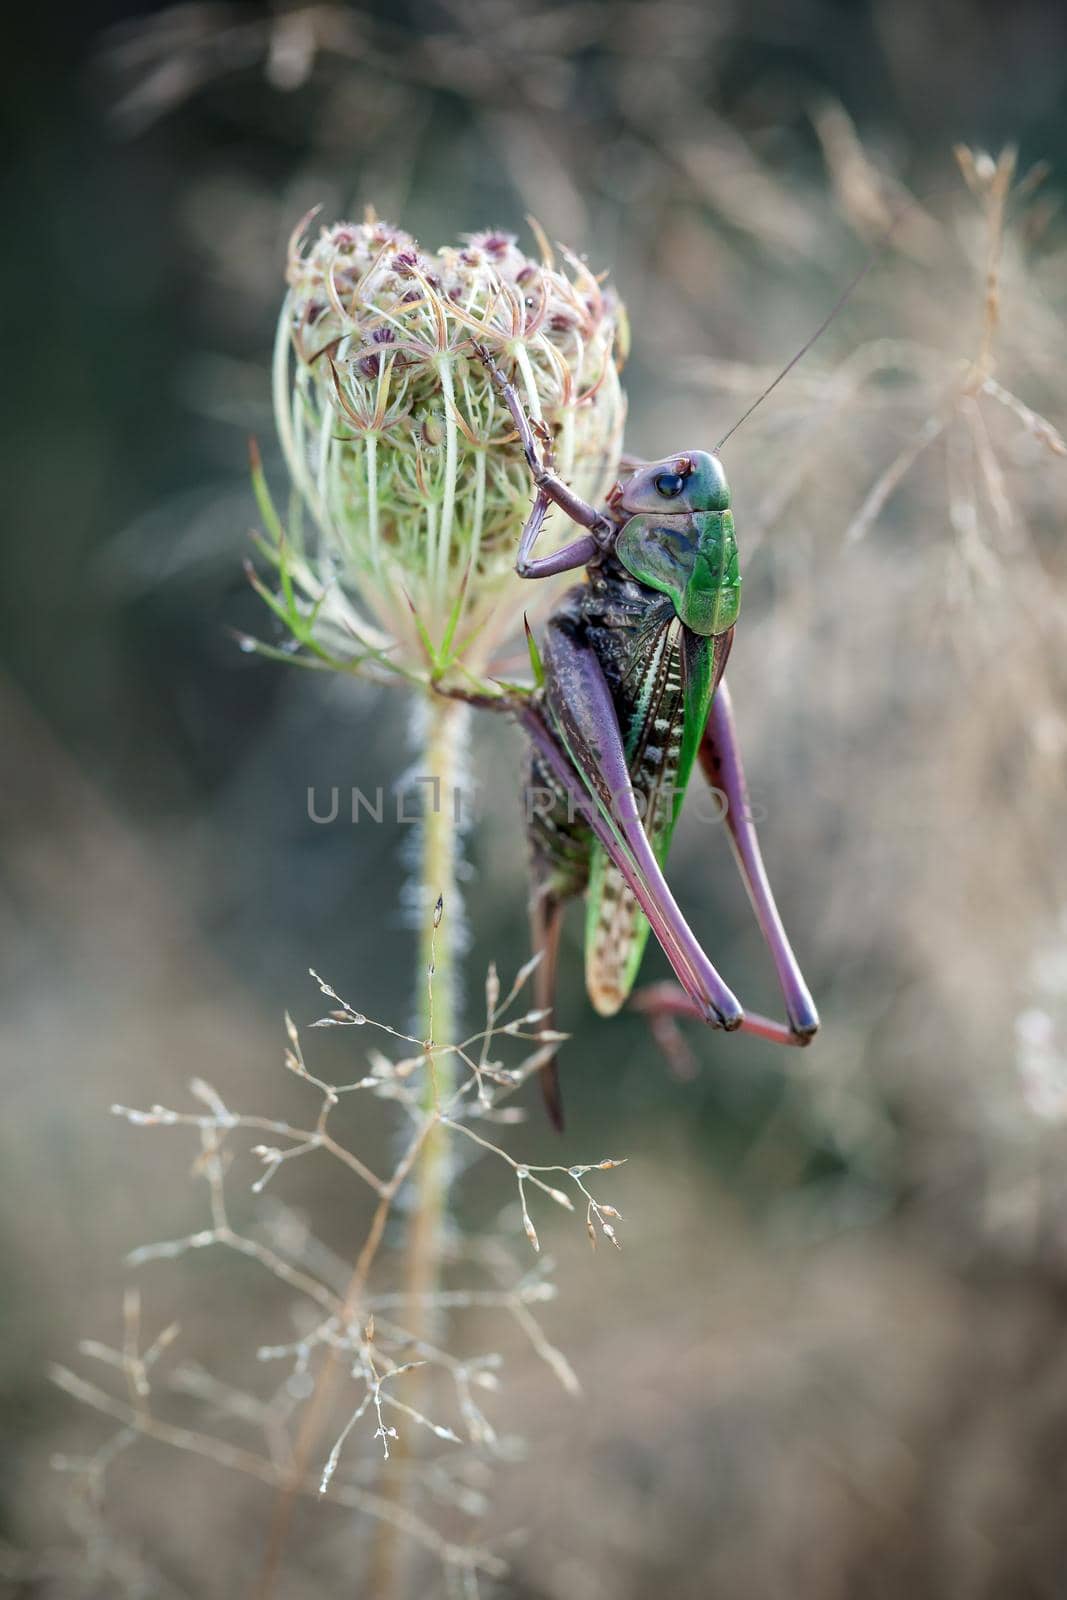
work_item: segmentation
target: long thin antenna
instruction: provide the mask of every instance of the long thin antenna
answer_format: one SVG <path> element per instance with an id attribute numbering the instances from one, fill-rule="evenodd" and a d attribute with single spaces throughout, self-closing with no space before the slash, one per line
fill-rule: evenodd
<path id="1" fill-rule="evenodd" d="M 919 206 L 920 202 L 913 200 L 906 205 L 886 227 L 878 246 L 841 292 L 824 319 L 785 366 L 723 436 L 714 448 L 714 453 L 718 454 L 724 444 L 753 413 L 792 370 L 823 334 L 863 279 L 884 254 L 892 234 L 900 222 Z"/>

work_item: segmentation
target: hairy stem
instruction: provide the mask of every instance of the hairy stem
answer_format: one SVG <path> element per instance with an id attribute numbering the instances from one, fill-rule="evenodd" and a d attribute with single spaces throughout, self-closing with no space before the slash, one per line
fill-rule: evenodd
<path id="1" fill-rule="evenodd" d="M 420 918 L 419 987 L 422 994 L 419 1029 L 429 1044 L 449 1044 L 456 1036 L 456 970 L 463 929 L 457 882 L 460 842 L 455 799 L 461 791 L 463 752 L 469 710 L 461 704 L 433 696 L 422 709 L 422 777 L 429 778 L 420 852 L 418 913 Z M 431 1120 L 453 1088 L 454 1069 L 451 1057 L 435 1057 L 431 1049 L 421 1106 L 430 1124 L 413 1173 L 413 1190 L 406 1240 L 405 1285 L 408 1307 L 406 1325 L 416 1340 L 429 1339 L 433 1333 L 433 1301 L 439 1284 L 451 1167 L 449 1139 L 445 1130 Z M 411 1550 L 398 1536 L 396 1523 L 382 1520 L 377 1529 L 367 1592 L 383 1600 L 400 1600 L 411 1591 L 406 1571 Z M 380 1490 L 392 1504 L 401 1505 L 414 1477 L 408 1468 L 417 1445 L 410 1429 L 401 1428 Z M 419 1410 L 426 1404 L 416 1391 L 427 1380 L 425 1371 L 412 1373 L 406 1399 Z"/>
<path id="2" fill-rule="evenodd" d="M 419 865 L 419 961 L 420 1029 L 425 1039 L 446 1045 L 455 1039 L 455 970 L 464 932 L 457 883 L 460 837 L 454 798 L 462 787 L 468 706 L 434 694 L 423 704 L 420 728 L 420 776 L 437 780 L 428 786 Z M 454 1071 L 450 1059 L 431 1055 L 422 1106 L 426 1116 L 381 1196 L 345 1296 L 340 1320 L 344 1326 L 361 1316 L 367 1280 L 398 1193 L 412 1180 L 413 1194 L 407 1242 L 405 1288 L 411 1299 L 407 1325 L 416 1341 L 429 1334 L 446 1218 L 449 1169 L 446 1135 L 433 1119 L 441 1098 L 448 1096 Z M 296 1442 L 294 1458 L 276 1501 L 265 1555 L 255 1592 L 257 1600 L 274 1600 L 294 1504 L 335 1399 L 343 1367 L 332 1351 L 322 1366 Z M 403 1524 L 411 1454 L 410 1430 L 403 1429 L 394 1443 L 380 1493 L 381 1502 L 397 1514 L 379 1522 L 366 1592 L 379 1600 L 400 1600 L 404 1593 L 406 1544 L 397 1534 Z M 418 1407 L 418 1400 L 409 1387 L 408 1400 Z M 411 1374 L 416 1386 L 421 1373 Z"/>

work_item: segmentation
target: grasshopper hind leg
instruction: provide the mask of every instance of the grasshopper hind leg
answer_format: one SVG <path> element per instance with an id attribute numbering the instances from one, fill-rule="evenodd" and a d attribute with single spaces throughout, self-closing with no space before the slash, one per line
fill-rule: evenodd
<path id="1" fill-rule="evenodd" d="M 765 942 L 771 955 L 785 1004 L 787 1021 L 779 1021 L 746 1012 L 736 1029 L 781 1045 L 803 1047 L 809 1044 L 820 1027 L 817 1011 L 782 923 L 768 879 L 753 820 L 728 687 L 723 680 L 714 697 L 698 755 L 705 777 L 726 802 L 725 818 L 735 858 Z M 649 985 L 634 994 L 631 1004 L 648 1018 L 655 1039 L 672 1065 L 686 1076 L 693 1060 L 677 1026 L 678 1018 L 702 1020 L 699 1008 L 680 986 L 666 982 Z"/>
<path id="2" fill-rule="evenodd" d="M 537 1009 L 544 1013 L 539 1026 L 553 1029 L 555 1025 L 555 1001 L 559 948 L 565 902 L 552 893 L 546 884 L 541 890 L 535 890 L 530 906 L 530 925 L 532 949 L 542 957 L 535 975 L 535 997 Z M 540 1078 L 543 1098 L 550 1121 L 560 1133 L 564 1127 L 564 1114 L 558 1064 L 558 1048 L 554 1042 L 544 1046 L 545 1055 L 540 1066 Z"/>
<path id="3" fill-rule="evenodd" d="M 699 1006 L 678 984 L 667 980 L 644 986 L 635 992 L 630 1001 L 631 1007 L 645 1015 L 651 1024 L 654 1036 L 674 1066 L 685 1064 L 678 1076 L 692 1077 L 693 1057 L 680 1042 L 675 1024 L 677 1019 L 707 1020 Z M 753 1035 L 781 1045 L 804 1047 L 810 1043 L 817 1030 L 817 1022 L 801 1031 L 789 1023 L 746 1012 L 733 1031 Z"/>
<path id="4" fill-rule="evenodd" d="M 555 1002 L 561 932 L 566 902 L 584 893 L 588 882 L 592 842 L 589 831 L 568 801 L 568 796 L 537 754 L 530 765 L 528 794 L 534 802 L 529 817 L 532 886 L 529 911 L 532 949 L 542 956 L 534 978 L 535 1004 L 544 1014 L 540 1027 L 555 1028 Z M 542 1091 L 549 1118 L 557 1131 L 563 1132 L 564 1116 L 558 1064 L 558 1046 L 546 1045 L 540 1072 Z"/>
<path id="5" fill-rule="evenodd" d="M 782 1043 L 807 1045 L 819 1029 L 818 1013 L 785 930 L 770 885 L 752 815 L 728 687 L 724 680 L 714 697 L 698 758 L 710 785 L 724 797 L 726 804 L 725 818 L 735 859 L 767 948 L 770 952 L 785 1004 L 788 1023 L 785 1027 L 759 1019 L 747 1030 Z"/>

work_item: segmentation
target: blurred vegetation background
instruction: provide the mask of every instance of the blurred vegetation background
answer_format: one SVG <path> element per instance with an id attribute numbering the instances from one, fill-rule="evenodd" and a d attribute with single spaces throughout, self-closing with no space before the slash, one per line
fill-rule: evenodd
<path id="1" fill-rule="evenodd" d="M 374 1016 L 408 1021 L 415 959 L 404 894 L 408 829 L 309 823 L 306 791 L 393 783 L 411 760 L 403 696 L 315 678 L 239 653 L 228 630 L 266 626 L 241 570 L 254 513 L 245 439 L 255 433 L 278 487 L 267 374 L 288 233 L 311 204 L 336 217 L 373 205 L 432 247 L 485 226 L 525 233 L 526 212 L 610 274 L 631 311 L 629 449 L 649 456 L 714 442 L 810 334 L 909 193 L 922 198 L 816 349 L 726 448 L 747 590 L 730 673 L 771 875 L 825 1022 L 815 1048 L 785 1060 L 757 1041 L 693 1034 L 696 1076 L 673 1079 L 636 1017 L 598 1023 L 583 998 L 577 918 L 565 948 L 561 1002 L 569 1158 L 627 1154 L 611 1196 L 626 1216 L 625 1253 L 592 1260 L 561 1225 L 552 1330 L 588 1389 L 577 1404 L 519 1359 L 500 1409 L 528 1453 L 498 1476 L 492 1528 L 527 1528 L 508 1593 L 576 1600 L 613 1596 L 1060 1595 L 1067 1558 L 1067 1195 L 1061 1115 L 1067 1103 L 1067 864 L 1064 825 L 1067 464 L 1024 410 L 966 382 L 981 345 L 988 220 L 951 157 L 954 141 L 1052 164 L 1052 177 L 1008 212 L 994 353 L 996 382 L 1063 429 L 1067 236 L 1057 206 L 1067 165 L 1067 12 L 1051 1 L 744 4 L 412 0 L 397 5 L 37 9 L 5 55 L 5 482 L 0 879 L 3 960 L 0 1275 L 4 1568 L 13 1593 L 246 1593 L 270 1509 L 264 1490 L 145 1446 L 108 1481 L 113 1551 L 94 1569 L 51 1454 L 93 1447 L 102 1425 L 46 1384 L 46 1361 L 71 1358 L 79 1336 L 115 1337 L 126 1250 L 200 1226 L 185 1144 L 111 1121 L 110 1102 L 176 1104 L 196 1071 L 251 1109 L 300 1103 L 280 1075 L 281 1010 L 318 1015 L 309 964 Z M 472 755 L 480 805 L 469 843 L 470 1008 L 490 957 L 509 973 L 526 957 L 525 862 L 512 730 L 478 726 Z M 178 1313 L 197 1359 L 248 1378 L 249 1353 L 285 1315 L 281 1300 L 208 1257 L 138 1276 L 153 1327 Z M 770 970 L 719 831 L 688 820 L 671 861 L 687 910 L 729 983 L 756 1009 L 776 1009 Z M 285 1594 L 333 1593 L 350 1559 L 346 1521 L 312 1505 L 293 1532 Z M 283 1196 L 347 1259 L 366 1225 L 350 1195 L 311 1166 L 295 1169 Z M 478 1228 L 504 1199 L 497 1174 L 475 1172 L 459 1191 L 460 1219 Z M 561 1160 L 531 1096 L 523 1156 Z M 344 1041 L 326 1040 L 322 1058 L 343 1073 Z"/>

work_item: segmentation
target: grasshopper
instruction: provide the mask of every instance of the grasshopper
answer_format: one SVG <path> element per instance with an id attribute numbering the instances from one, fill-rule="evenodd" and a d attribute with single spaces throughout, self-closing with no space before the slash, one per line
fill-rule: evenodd
<path id="1" fill-rule="evenodd" d="M 656 934 L 678 981 L 648 987 L 633 998 L 662 1034 L 681 1016 L 790 1045 L 807 1045 L 819 1028 L 818 1015 L 774 903 L 750 810 L 728 688 L 723 679 L 739 609 L 741 583 L 729 488 L 717 453 L 692 449 L 655 462 L 630 465 L 599 509 L 579 498 L 554 470 L 550 434 L 530 420 L 513 385 L 484 347 L 475 346 L 511 412 L 536 494 L 520 538 L 516 572 L 530 581 L 584 568 L 587 581 L 567 591 L 548 620 L 542 649 L 529 642 L 538 687 L 511 704 L 532 745 L 528 813 L 533 875 L 531 918 L 533 945 L 542 955 L 537 977 L 539 1006 L 552 1013 L 563 908 L 583 892 L 586 900 L 585 977 L 592 1004 L 604 1016 L 616 1013 L 631 995 L 650 930 Z M 662 871 L 690 777 L 697 763 L 720 797 L 734 854 L 777 974 L 787 1021 L 748 1014 L 709 960 L 675 900 Z M 536 556 L 535 544 L 553 504 L 583 531 L 553 555 Z M 563 1114 L 555 1057 L 541 1071 L 549 1117 L 561 1129 Z"/>

